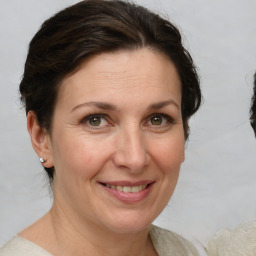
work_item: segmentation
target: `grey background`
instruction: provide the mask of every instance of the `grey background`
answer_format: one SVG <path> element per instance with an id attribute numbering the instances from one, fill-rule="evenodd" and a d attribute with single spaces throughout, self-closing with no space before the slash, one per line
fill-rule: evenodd
<path id="1" fill-rule="evenodd" d="M 156 221 L 158 225 L 173 230 L 194 241 L 203 244 L 221 228 L 233 228 L 242 223 L 256 219 L 256 141 L 249 123 L 249 110 L 252 87 L 252 77 L 256 67 L 256 0 L 168 0 L 138 0 L 137 2 L 154 10 L 173 21 L 181 30 L 186 45 L 193 57 L 200 73 L 204 103 L 201 109 L 191 121 L 191 134 L 186 151 L 186 160 L 182 167 L 181 173 L 177 188 L 169 204 L 163 213 Z M 24 112 L 19 103 L 18 86 L 22 74 L 28 43 L 43 21 L 57 11 L 77 1 L 67 0 L 10 0 L 6 1 L 0 0 L 0 87 L 1 91 L 0 96 L 0 246 L 20 230 L 40 217 L 50 208 L 51 198 L 46 178 L 36 155 L 32 149 L 26 129 L 26 122 Z"/>

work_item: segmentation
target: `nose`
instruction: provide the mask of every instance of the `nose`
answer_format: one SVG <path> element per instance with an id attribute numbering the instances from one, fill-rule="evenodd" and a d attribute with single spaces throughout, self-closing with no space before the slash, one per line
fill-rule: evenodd
<path id="1" fill-rule="evenodd" d="M 138 128 L 127 128 L 127 129 L 120 131 L 116 137 L 115 144 L 115 152 L 113 155 L 113 162 L 117 167 L 129 170 L 132 173 L 139 173 L 143 171 L 145 167 L 150 163 L 150 157 L 147 151 L 147 146 L 145 142 L 145 138 L 143 136 L 143 132 Z"/>

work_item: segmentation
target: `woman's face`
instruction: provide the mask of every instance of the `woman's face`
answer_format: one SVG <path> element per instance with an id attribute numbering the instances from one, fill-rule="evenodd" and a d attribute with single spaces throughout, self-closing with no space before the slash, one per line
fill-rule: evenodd
<path id="1" fill-rule="evenodd" d="M 77 72 L 64 79 L 60 87 L 52 124 L 52 131 L 49 141 L 50 152 L 48 156 L 47 163 L 51 162 L 55 167 L 54 188 L 54 204 L 61 206 L 63 211 L 70 216 L 72 220 L 98 226 L 116 232 L 135 232 L 145 229 L 160 213 L 166 205 L 172 195 L 178 179 L 180 166 L 184 159 L 184 136 L 181 109 L 181 83 L 174 64 L 165 56 L 144 47 L 138 50 L 99 54 L 86 61 Z"/>

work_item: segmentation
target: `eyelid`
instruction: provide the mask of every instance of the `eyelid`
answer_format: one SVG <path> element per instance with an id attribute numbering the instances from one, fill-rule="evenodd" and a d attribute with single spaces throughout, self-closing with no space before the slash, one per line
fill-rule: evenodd
<path id="1" fill-rule="evenodd" d="M 97 117 L 105 118 L 107 121 L 108 116 L 106 114 L 102 113 L 96 113 L 94 114 L 90 114 L 83 118 L 82 119 L 81 121 L 82 123 L 88 121 L 90 118 Z"/>
<path id="2" fill-rule="evenodd" d="M 80 122 L 83 123 L 87 122 L 90 118 L 97 117 L 101 117 L 107 119 L 107 115 L 102 113 L 97 113 L 95 114 L 90 114 L 85 117 L 82 118 Z"/>
<path id="3" fill-rule="evenodd" d="M 169 115 L 162 113 L 154 113 L 150 115 L 146 120 L 148 122 L 155 116 L 159 116 L 165 119 L 166 119 L 166 120 L 169 124 L 173 124 L 174 122 L 174 118 L 173 118 Z M 159 127 L 163 126 L 164 125 L 159 125 Z M 155 126 L 156 128 L 157 126 L 157 125 Z M 151 125 L 153 126 L 155 125 Z"/>
<path id="4" fill-rule="evenodd" d="M 159 112 L 151 114 L 145 119 L 145 122 L 146 126 L 152 126 L 155 128 L 161 128 L 165 127 L 174 123 L 174 118 L 167 114 L 161 113 L 160 112 L 158 113 Z M 85 117 L 81 119 L 80 123 L 82 124 L 86 124 L 91 118 L 98 117 L 105 119 L 105 120 L 111 127 L 111 120 L 108 114 L 102 113 L 95 113 L 93 114 L 89 114 Z M 152 118 L 156 116 L 159 116 L 164 119 L 165 124 L 156 125 L 150 124 L 149 123 L 151 119 Z M 86 125 L 91 129 L 103 129 L 103 128 L 108 126 L 109 125 L 97 126 L 93 126 L 89 124 Z"/>
<path id="5" fill-rule="evenodd" d="M 160 116 L 166 119 L 171 122 L 172 121 L 173 122 L 174 121 L 172 117 L 170 115 L 162 113 L 154 113 L 150 115 L 149 118 L 151 118 L 155 116 Z"/>
<path id="6" fill-rule="evenodd" d="M 89 114 L 80 121 L 80 125 L 81 124 L 87 128 L 85 129 L 96 130 L 100 130 L 105 128 L 111 126 L 110 119 L 109 121 L 109 116 L 107 114 L 101 113 L 96 113 L 92 114 Z M 92 118 L 96 118 L 94 117 L 99 118 L 100 118 L 104 119 L 107 124 L 98 126 L 94 126 L 89 124 L 90 123 L 86 123 Z"/>

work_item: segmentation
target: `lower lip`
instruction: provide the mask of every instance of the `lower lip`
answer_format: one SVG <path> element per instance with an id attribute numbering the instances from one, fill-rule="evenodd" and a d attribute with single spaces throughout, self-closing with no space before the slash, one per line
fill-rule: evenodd
<path id="1" fill-rule="evenodd" d="M 101 185 L 109 194 L 117 199 L 122 202 L 130 204 L 139 202 L 144 200 L 149 194 L 152 189 L 153 183 L 149 185 L 144 189 L 138 192 L 134 193 L 127 193 L 113 189 L 107 187 L 103 185 Z"/>

